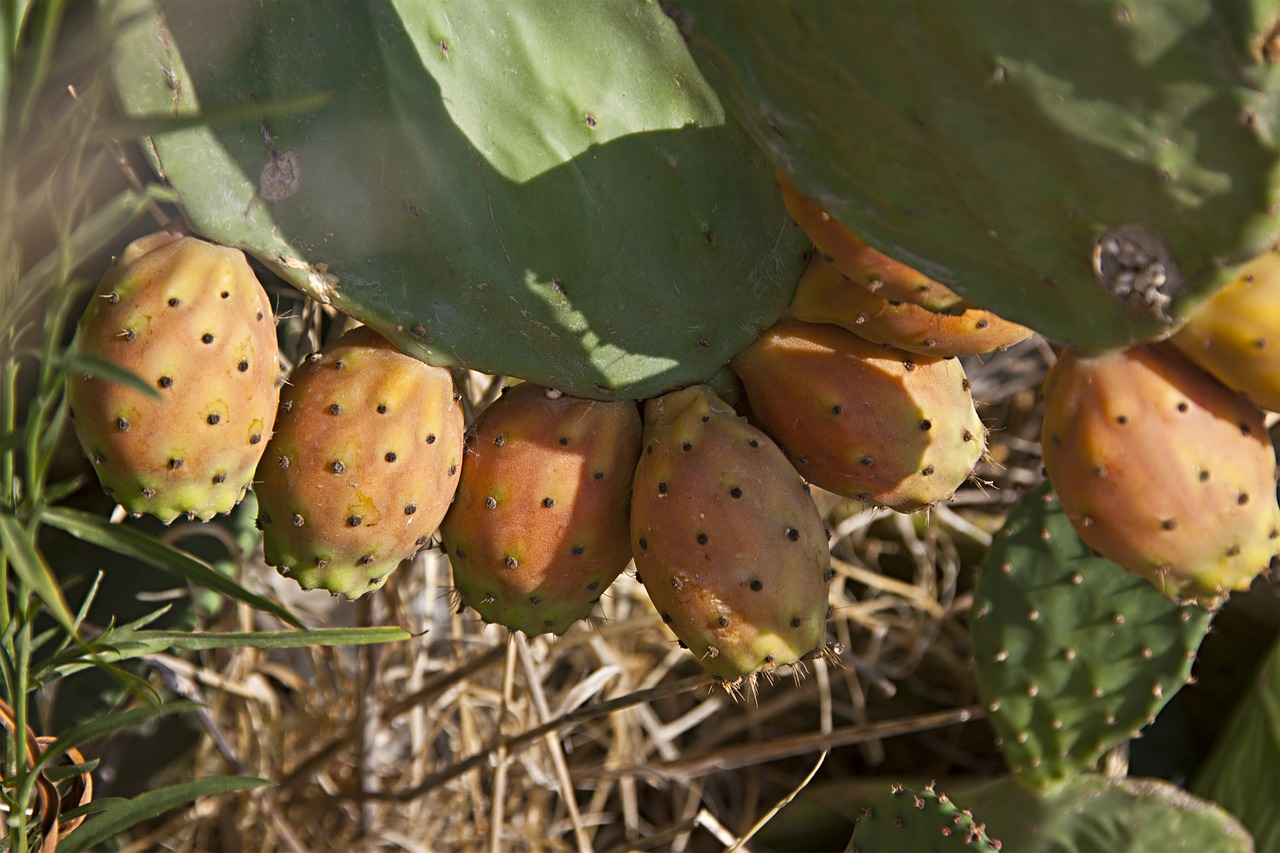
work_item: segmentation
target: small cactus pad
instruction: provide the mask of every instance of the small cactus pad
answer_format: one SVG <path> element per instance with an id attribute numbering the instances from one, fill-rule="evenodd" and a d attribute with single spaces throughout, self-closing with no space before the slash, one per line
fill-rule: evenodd
<path id="1" fill-rule="evenodd" d="M 1211 598 L 1247 587 L 1280 549 L 1280 506 L 1276 505 L 1276 456 L 1259 410 L 1251 402 L 1223 386 L 1167 344 L 1139 346 L 1094 358 L 1063 352 L 1044 382 L 1045 413 L 1042 427 L 1043 463 L 1067 514 L 1086 543 L 1125 568 L 1149 578 L 1170 596 Z"/>
<path id="2" fill-rule="evenodd" d="M 457 488 L 463 453 L 463 416 L 449 372 L 403 354 L 369 328 L 359 326 L 312 355 L 294 370 L 280 404 L 278 428 L 259 467 L 257 494 L 266 561 L 307 589 L 322 589 L 354 599 L 379 588 L 397 566 L 427 544 L 447 510 Z"/>
<path id="3" fill-rule="evenodd" d="M 1170 341 L 1188 357 L 1227 386 L 1246 395 L 1258 406 L 1273 411 L 1280 411 L 1280 251 L 1271 250 L 1245 265 L 1238 279 L 1217 293 L 1195 311 L 1186 324 Z"/>
<path id="4" fill-rule="evenodd" d="M 915 510 L 949 498 L 970 475 L 985 447 L 985 429 L 977 414 L 961 362 L 914 354 L 873 344 L 836 325 L 806 323 L 788 318 L 779 322 L 730 363 L 745 385 L 753 420 L 777 441 L 804 478 L 814 484 L 842 496 L 903 511 Z"/>
<path id="5" fill-rule="evenodd" d="M 105 490 L 130 513 L 148 513 L 167 523 L 181 515 L 204 520 L 231 510 L 245 494 L 274 425 L 279 394 L 280 369 L 274 319 L 268 298 L 242 253 L 175 232 L 161 231 L 132 242 L 99 284 L 79 326 L 77 351 L 115 363 L 152 387 L 157 395 L 87 373 L 72 374 L 67 387 L 76 433 Z"/>
<path id="6" fill-rule="evenodd" d="M 701 69 L 789 181 L 872 247 L 951 288 L 974 304 L 1093 354 L 1170 333 L 1198 301 L 1235 277 L 1234 267 L 1267 249 L 1280 227 L 1280 66 L 1275 59 L 1275 8 L 1271 0 L 1104 3 L 1088 1 L 960 3 L 674 0 L 677 14 Z"/>
<path id="7" fill-rule="evenodd" d="M 892 301 L 852 281 L 830 261 L 816 254 L 799 281 L 789 312 L 797 319 L 812 323 L 830 323 L 841 326 L 874 343 L 937 358 L 982 354 L 1005 349 L 1030 337 L 1031 329 L 1004 320 L 988 311 L 976 308 L 955 308 L 943 313 L 932 311 L 911 302 Z"/>
<path id="8" fill-rule="evenodd" d="M 1163 779 L 1133 777 L 1113 780 L 1095 773 L 1084 773 L 1070 778 L 1053 791 L 1034 791 L 1010 776 L 957 794 L 986 821 L 988 831 L 1003 842 L 1003 849 L 1010 851 L 1132 851 L 1136 853 L 1203 853 L 1252 853 L 1255 847 L 1247 829 L 1232 814 L 1214 802 L 1194 796 Z M 1257 850 L 1275 849 L 1258 844 Z"/>
<path id="9" fill-rule="evenodd" d="M 985 851 L 992 853 L 1001 849 L 1001 843 L 989 835 L 984 824 L 979 823 L 968 809 L 962 809 L 931 785 L 918 791 L 895 786 L 890 796 L 876 803 L 857 823 L 846 851 L 850 853 L 880 853 L 922 851 Z"/>
<path id="10" fill-rule="evenodd" d="M 524 378 L 588 399 L 640 399 L 706 379 L 783 313 L 802 267 L 806 240 L 791 222 L 773 183 L 773 167 L 701 76 L 678 31 L 657 3 L 631 0 L 318 3 L 237 4 L 232 27 L 225 4 L 122 0 L 112 5 L 127 22 L 115 50 L 115 78 L 125 112 L 139 120 L 262 105 L 264 116 L 215 120 L 152 136 L 143 148 L 173 188 L 194 231 L 250 252 L 301 290 L 378 330 L 404 352 L 432 363 Z M 324 92 L 323 106 L 297 110 L 299 98 Z"/>
<path id="11" fill-rule="evenodd" d="M 1205 608 L 1172 602 L 1145 580 L 1096 555 L 1080 539 L 1047 483 L 1024 497 L 992 544 L 975 587 L 971 629 L 978 687 L 1009 764 L 1021 780 L 1035 787 L 1050 787 L 1093 765 L 1107 750 L 1135 735 L 1184 684 L 1211 616 Z"/>
<path id="12" fill-rule="evenodd" d="M 461 603 L 474 608 L 484 619 L 533 636 L 546 633 L 563 634 L 577 621 L 589 616 L 595 603 L 631 560 L 628 515 L 632 479 L 640 452 L 642 425 L 638 407 L 632 401 L 596 401 L 580 399 L 529 382 L 511 387 L 481 413 L 469 438 L 456 499 L 441 525 L 441 538 L 453 569 L 455 587 Z"/>
<path id="13" fill-rule="evenodd" d="M 803 481 L 780 450 L 764 433 L 747 423 L 706 386 L 692 386 L 645 402 L 643 449 L 632 486 L 631 541 L 636 570 L 662 619 L 707 671 L 729 683 L 797 661 L 824 646 L 831 567 L 823 521 Z"/>

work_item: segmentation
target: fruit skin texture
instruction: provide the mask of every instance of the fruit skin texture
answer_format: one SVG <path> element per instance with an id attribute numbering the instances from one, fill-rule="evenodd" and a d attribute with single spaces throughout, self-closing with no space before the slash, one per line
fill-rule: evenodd
<path id="1" fill-rule="evenodd" d="M 425 546 L 442 519 L 456 491 L 463 454 L 463 416 L 448 369 L 430 366 L 402 353 L 367 327 L 358 327 L 309 357 L 294 371 L 281 401 L 277 428 L 258 470 L 259 525 L 263 531 L 265 560 L 294 578 L 303 589 L 321 588 L 354 599 L 380 587 L 399 564 Z"/>
<path id="2" fill-rule="evenodd" d="M 804 483 L 778 447 L 766 435 L 742 419 L 705 384 L 673 392 L 645 402 L 644 449 L 636 470 L 632 491 L 631 540 L 636 569 L 663 620 L 708 672 L 730 683 L 798 660 L 824 644 L 831 560 L 822 519 Z"/>
<path id="3" fill-rule="evenodd" d="M 818 251 L 849 279 L 885 299 L 909 302 L 931 311 L 961 310 L 968 306 L 963 298 L 945 285 L 874 249 L 827 212 L 820 203 L 802 193 L 779 171 L 775 176 L 789 214 L 813 242 Z"/>
<path id="4" fill-rule="evenodd" d="M 230 510 L 243 498 L 273 428 L 279 396 L 280 370 L 273 313 L 267 296 L 240 250 L 218 246 L 174 231 L 160 231 L 132 242 L 101 281 L 81 321 L 76 344 L 81 354 L 99 357 L 137 375 L 158 393 L 157 399 L 121 383 L 77 372 L 68 379 L 68 394 L 78 438 L 104 489 L 131 514 L 151 514 L 167 524 L 180 515 L 205 520 Z"/>
<path id="5" fill-rule="evenodd" d="M 634 401 L 601 402 L 577 398 L 529 382 L 510 387 L 480 415 L 469 438 L 456 499 L 441 525 L 442 539 L 452 565 L 459 601 L 474 608 L 484 619 L 533 636 L 545 633 L 564 634 L 574 623 L 589 616 L 594 605 L 631 559 L 627 516 L 633 474 L 640 454 L 641 416 Z"/>
<path id="6" fill-rule="evenodd" d="M 800 279 L 790 307 L 791 316 L 806 322 L 836 324 L 871 342 L 938 358 L 981 354 L 1004 349 L 1030 337 L 1032 330 L 977 308 L 955 308 L 946 313 L 934 312 L 912 302 L 892 301 L 851 280 L 830 260 L 816 253 Z"/>
<path id="7" fill-rule="evenodd" d="M 1185 325 L 1170 341 L 1189 358 L 1228 387 L 1243 393 L 1259 406 L 1272 411 L 1280 411 L 1280 252 L 1272 250 L 1252 260 L 1243 268 L 1240 278 L 1217 293 L 1196 310 Z"/>
<path id="8" fill-rule="evenodd" d="M 1066 350 L 1048 373 L 1044 387 L 1045 411 L 1042 432 L 1045 468 L 1075 529 L 1089 546 L 1129 570 L 1149 578 L 1173 598 L 1216 597 L 1248 586 L 1280 549 L 1280 509 L 1276 502 L 1275 454 L 1258 408 L 1196 367 L 1168 344 L 1141 345 L 1113 354 L 1086 358 Z"/>
<path id="9" fill-rule="evenodd" d="M 949 498 L 972 473 L 985 448 L 985 430 L 976 411 L 964 371 L 958 360 L 931 358 L 873 344 L 836 325 L 805 323 L 788 317 L 778 323 L 730 363 L 744 383 L 754 421 L 775 439 L 806 480 L 838 495 L 909 512 Z"/>

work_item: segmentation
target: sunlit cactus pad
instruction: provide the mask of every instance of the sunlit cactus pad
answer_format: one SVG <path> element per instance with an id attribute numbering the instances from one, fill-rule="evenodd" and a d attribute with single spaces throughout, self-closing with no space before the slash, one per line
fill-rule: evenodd
<path id="1" fill-rule="evenodd" d="M 790 180 L 871 246 L 953 288 L 973 302 L 1062 342 L 1098 351 L 1164 333 L 1201 297 L 1232 278 L 1223 268 L 1262 252 L 1280 227 L 1277 187 L 1280 74 L 1274 60 L 1275 7 L 1269 2 L 1216 3 L 1211 0 L 1140 2 L 833 3 L 678 0 L 679 16 L 698 64 Z M 1115 245 L 1103 240 L 1100 264 L 1116 297 L 1099 287 L 1094 270 L 1095 236 L 1133 222 Z M 1147 233 L 1162 238 L 1138 253 Z"/>
<path id="2" fill-rule="evenodd" d="M 1028 494 L 995 538 L 975 588 L 971 631 L 979 690 L 1012 771 L 1032 787 L 1051 787 L 1093 765 L 1105 751 L 1135 735 L 1184 684 L 1212 614 L 1202 607 L 1175 604 L 1146 580 L 1094 555 L 1077 535 L 1052 492 L 1043 486 Z"/>
<path id="3" fill-rule="evenodd" d="M 134 117 L 223 116 L 216 124 L 153 133 L 145 146 L 158 172 L 174 185 L 191 226 L 205 237 L 248 250 L 310 295 L 348 312 L 422 360 L 517 376 L 587 398 L 641 398 L 704 380 L 783 312 L 799 274 L 806 242 L 785 212 L 768 159 L 725 110 L 690 58 L 679 32 L 657 4 L 620 0 L 575 4 L 481 0 L 464 4 L 364 3 L 193 3 L 166 5 L 160 15 L 151 0 L 122 0 L 110 6 L 123 16 L 137 13 L 116 50 L 116 80 L 125 110 Z M 286 111 L 270 107 L 315 93 L 329 96 L 320 108 Z"/>

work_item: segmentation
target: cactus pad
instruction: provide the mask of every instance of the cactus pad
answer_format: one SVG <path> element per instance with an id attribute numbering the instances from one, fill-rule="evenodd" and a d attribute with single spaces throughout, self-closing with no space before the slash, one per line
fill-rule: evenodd
<path id="1" fill-rule="evenodd" d="M 1047 484 L 1027 494 L 994 541 L 976 585 L 971 630 L 979 690 L 1012 771 L 1030 786 L 1049 787 L 1094 764 L 1106 750 L 1135 735 L 1186 682 L 1197 649 L 1211 618 L 1206 608 L 1173 603 L 1147 581 L 1092 553 L 1080 539 Z"/>
<path id="2" fill-rule="evenodd" d="M 700 67 L 798 190 L 879 251 L 954 289 L 973 303 L 1087 351 L 1101 351 L 1168 333 L 1197 301 L 1235 277 L 1231 268 L 1264 251 L 1279 229 L 1280 68 L 1274 60 L 1275 9 L 1269 2 L 1216 3 L 1209 0 L 1115 4 L 1090 2 L 880 3 L 745 2 L 681 0 L 679 17 Z"/>
<path id="3" fill-rule="evenodd" d="M 889 797 L 877 803 L 857 823 L 846 853 L 872 853 L 876 851 L 999 851 L 1001 844 L 991 838 L 969 810 L 959 808 L 944 794 L 937 792 L 931 785 L 918 791 L 896 786 Z"/>
<path id="4" fill-rule="evenodd" d="M 967 804 L 985 819 L 989 831 L 1003 842 L 1006 851 L 1149 851 L 1153 853 L 1216 851 L 1223 853 L 1246 853 L 1255 849 L 1246 828 L 1231 814 L 1212 801 L 1201 799 L 1160 778 L 1126 778 L 1113 780 L 1094 773 L 1082 773 L 1050 792 L 1031 791 L 1011 777 L 959 793 Z"/>
<path id="5" fill-rule="evenodd" d="M 642 398 L 707 378 L 782 313 L 800 273 L 805 240 L 788 218 L 766 157 L 723 109 L 658 4 L 615 0 L 587 3 L 310 3 L 302 15 L 294 5 L 209 2 L 167 5 L 159 15 L 149 0 L 120 0 L 120 14 L 144 13 L 132 19 L 116 53 L 118 90 L 130 116 L 185 116 L 259 102 L 265 115 L 156 134 L 145 147 L 156 169 L 177 189 L 185 215 L 197 233 L 252 253 L 302 290 L 373 327 L 402 350 L 436 365 L 458 365 L 528 379 L 587 399 Z M 266 114 L 268 104 L 325 92 L 328 102 L 315 112 Z"/>

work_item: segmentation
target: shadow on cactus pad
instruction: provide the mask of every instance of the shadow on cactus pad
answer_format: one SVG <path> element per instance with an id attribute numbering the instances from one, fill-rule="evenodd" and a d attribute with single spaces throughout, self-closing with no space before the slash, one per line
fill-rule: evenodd
<path id="1" fill-rule="evenodd" d="M 658 5 L 615 2 L 573 5 L 476 2 L 462 6 L 362 3 L 258 4 L 211 2 L 167 6 L 159 14 L 150 0 L 120 0 L 120 14 L 138 13 L 116 50 L 116 83 L 127 113 L 154 128 L 163 118 L 171 129 L 152 132 L 145 147 L 157 171 L 177 188 L 185 216 L 197 233 L 253 253 L 300 289 L 372 326 L 405 351 L 429 362 L 513 375 L 588 398 L 642 398 L 707 378 L 782 314 L 798 279 L 806 242 L 786 215 L 767 159 L 723 109 Z M 272 107 L 319 91 L 329 98 L 319 110 L 286 113 Z M 174 127 L 173 117 L 221 116 L 218 124 Z"/>

